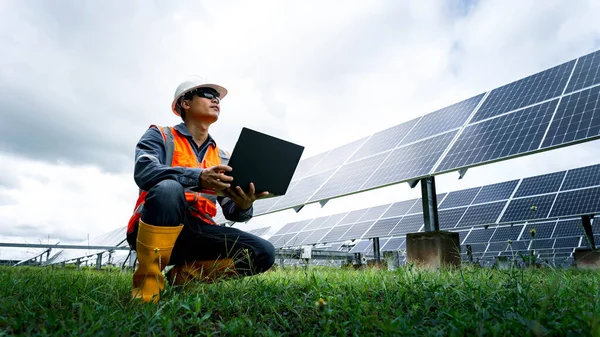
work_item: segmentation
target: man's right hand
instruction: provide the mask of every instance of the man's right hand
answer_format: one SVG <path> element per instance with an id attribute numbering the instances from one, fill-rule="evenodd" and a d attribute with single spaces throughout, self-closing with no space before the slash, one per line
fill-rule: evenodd
<path id="1" fill-rule="evenodd" d="M 203 170 L 200 179 L 199 183 L 201 188 L 207 189 L 211 189 L 217 191 L 221 191 L 230 187 L 229 182 L 233 181 L 233 177 L 228 176 L 223 173 L 233 170 L 230 166 L 222 165 L 218 165 L 204 169 Z"/>

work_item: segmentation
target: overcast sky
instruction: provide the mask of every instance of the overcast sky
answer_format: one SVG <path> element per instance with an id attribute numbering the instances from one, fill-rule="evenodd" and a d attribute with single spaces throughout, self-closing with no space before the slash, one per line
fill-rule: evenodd
<path id="1" fill-rule="evenodd" d="M 127 225 L 138 191 L 132 177 L 135 143 L 150 124 L 173 125 L 181 121 L 169 110 L 175 87 L 189 75 L 201 75 L 230 89 L 222 104 L 221 118 L 210 130 L 220 147 L 232 149 L 243 125 L 304 145 L 307 157 L 344 144 L 590 52 L 600 48 L 600 1 L 444 1 L 191 1 L 28 1 L 0 0 L 0 179 L 0 242 L 48 242 L 75 243 Z M 471 169 L 461 181 L 454 172 L 437 177 L 438 191 L 442 192 L 591 164 L 600 163 L 598 141 Z M 256 218 L 240 228 L 275 226 L 272 232 L 287 222 L 416 197 L 419 189 L 411 190 L 406 183 L 331 201 L 323 208 L 312 204 L 297 214 L 291 210 Z M 17 253 L 13 250 L 0 248 L 0 259 Z"/>

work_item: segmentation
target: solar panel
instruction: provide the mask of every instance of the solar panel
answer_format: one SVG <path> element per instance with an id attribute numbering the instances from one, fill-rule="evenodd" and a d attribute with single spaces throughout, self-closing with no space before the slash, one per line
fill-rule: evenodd
<path id="1" fill-rule="evenodd" d="M 322 243 L 328 243 L 330 242 L 343 241 L 339 239 L 344 235 L 344 234 L 353 224 L 348 224 L 346 225 L 333 227 L 321 240 Z"/>
<path id="2" fill-rule="evenodd" d="M 600 187 L 594 187 L 585 189 L 559 193 L 555 204 L 551 212 L 551 217 L 559 216 L 592 214 L 597 213 L 600 209 Z"/>
<path id="3" fill-rule="evenodd" d="M 401 216 L 406 214 L 411 208 L 415 203 L 418 199 L 410 199 L 412 200 L 407 200 L 393 203 L 388 210 L 384 213 L 382 217 L 384 218 L 389 217 Z"/>
<path id="4" fill-rule="evenodd" d="M 306 245 L 315 244 L 321 242 L 321 239 L 332 229 L 330 228 L 322 228 L 312 231 L 312 233 L 300 244 L 304 245 Z"/>
<path id="5" fill-rule="evenodd" d="M 498 227 L 496 230 L 490 240 L 490 242 L 501 242 L 499 241 L 505 242 L 509 240 L 513 241 L 517 240 L 523 228 L 523 225 L 514 225 L 516 226 Z"/>
<path id="6" fill-rule="evenodd" d="M 512 199 L 509 204 L 501 219 L 501 222 L 511 222 L 546 218 L 557 194 L 549 194 L 540 196 L 528 197 L 517 199 Z M 537 208 L 534 212 L 532 209 L 533 205 Z"/>
<path id="7" fill-rule="evenodd" d="M 483 253 L 486 249 L 488 244 L 486 243 L 468 243 L 470 244 L 472 253 Z M 466 245 L 463 247 L 462 245 L 461 247 L 461 251 L 466 251 Z M 473 254 L 474 258 L 476 254 Z"/>
<path id="8" fill-rule="evenodd" d="M 570 170 L 567 171 L 567 175 L 563 184 L 561 188 L 562 191 L 600 185 L 600 165 L 593 165 Z"/>
<path id="9" fill-rule="evenodd" d="M 504 251 L 506 250 L 508 246 L 508 242 L 504 241 L 505 242 L 494 242 L 490 243 L 487 249 L 487 252 L 497 252 Z"/>
<path id="10" fill-rule="evenodd" d="M 291 181 L 296 181 L 306 176 L 309 171 L 316 165 L 331 151 L 327 151 L 301 160 L 298 164 Z"/>
<path id="11" fill-rule="evenodd" d="M 368 210 L 368 208 L 364 208 L 362 209 L 354 210 L 347 213 L 347 215 L 337 224 L 339 225 L 348 224 L 352 224 L 358 222 L 358 221 Z"/>
<path id="12" fill-rule="evenodd" d="M 333 170 L 330 170 L 314 175 L 306 177 L 297 182 L 294 186 L 289 189 L 288 193 L 281 198 L 270 210 L 271 212 L 277 209 L 283 209 L 303 205 L 308 198 L 333 174 Z"/>
<path id="13" fill-rule="evenodd" d="M 444 210 L 440 210 L 438 213 L 439 229 L 445 229 L 454 228 L 458 223 L 461 218 L 467 209 L 467 207 L 463 207 L 459 208 Z"/>
<path id="14" fill-rule="evenodd" d="M 401 245 L 405 242 L 406 238 L 390 238 L 386 243 L 386 244 L 381 246 L 381 249 L 380 247 L 381 252 L 388 251 L 394 251 L 400 249 Z"/>
<path id="15" fill-rule="evenodd" d="M 297 233 L 296 237 L 294 237 L 292 241 L 294 246 L 298 246 L 302 244 L 306 238 L 307 239 L 313 232 L 314 231 L 304 231 Z"/>
<path id="16" fill-rule="evenodd" d="M 465 123 L 472 112 L 483 97 L 484 93 L 479 95 L 475 96 L 423 116 L 409 134 L 402 140 L 402 145 L 416 141 L 460 127 Z"/>
<path id="17" fill-rule="evenodd" d="M 436 170 L 438 172 L 492 161 L 530 152 L 538 149 L 551 118 L 557 103 L 557 99 L 489 120 L 467 126 L 446 155 Z"/>
<path id="18" fill-rule="evenodd" d="M 322 172 L 331 169 L 336 168 L 340 166 L 349 159 L 352 154 L 366 141 L 366 137 L 349 143 L 334 149 L 328 152 L 327 155 L 306 174 L 310 175 Z"/>
<path id="19" fill-rule="evenodd" d="M 462 230 L 458 231 L 453 231 L 451 232 L 455 232 L 459 234 L 459 242 L 462 243 L 468 234 L 469 232 L 469 230 Z"/>
<path id="20" fill-rule="evenodd" d="M 549 193 L 558 191 L 565 175 L 567 171 L 562 171 L 527 178 L 523 179 L 514 197 L 520 197 L 534 195 Z"/>
<path id="21" fill-rule="evenodd" d="M 270 227 L 266 227 L 249 230 L 248 232 L 257 236 L 261 236 L 268 232 L 268 230 L 272 227 L 268 226 Z"/>
<path id="22" fill-rule="evenodd" d="M 369 249 L 372 244 L 371 242 L 367 240 L 362 240 L 364 241 L 357 241 L 355 245 L 350 251 L 350 253 L 356 253 L 361 252 L 361 253 L 366 251 L 369 250 Z"/>
<path id="23" fill-rule="evenodd" d="M 320 217 L 314 218 L 314 220 L 308 225 L 303 229 L 305 230 L 313 230 L 318 228 L 322 228 L 324 223 L 329 219 L 329 216 L 324 216 Z"/>
<path id="24" fill-rule="evenodd" d="M 575 61 L 572 60 L 538 73 L 529 76 L 492 90 L 478 111 L 473 118 L 471 122 L 476 122 L 514 110 L 559 96 L 562 92 L 572 71 Z"/>
<path id="25" fill-rule="evenodd" d="M 598 86 L 563 97 L 558 108 L 542 145 L 543 148 L 565 144 L 576 141 L 585 139 L 589 140 L 600 136 L 600 107 L 597 103 L 600 98 L 600 86 Z"/>
<path id="26" fill-rule="evenodd" d="M 422 199 L 420 198 L 419 197 L 411 208 L 407 213 L 408 214 L 423 213 L 423 208 Z M 438 205 L 440 201 L 443 200 L 446 194 L 447 193 L 443 193 L 439 194 L 439 192 L 436 196 L 437 201 L 438 199 Z"/>
<path id="27" fill-rule="evenodd" d="M 447 197 L 444 200 L 439 206 L 438 209 L 444 209 L 454 207 L 465 206 L 470 205 L 475 198 L 481 187 L 471 188 L 462 190 L 449 192 Z"/>
<path id="28" fill-rule="evenodd" d="M 576 220 L 558 221 L 557 225 L 552 237 L 554 238 L 567 237 L 571 237 L 584 235 L 583 226 L 582 228 L 581 220 L 575 219 Z"/>
<path id="29" fill-rule="evenodd" d="M 483 186 L 477 195 L 477 196 L 473 202 L 475 204 L 503 200 L 507 200 L 512 194 L 519 181 L 520 180 L 514 180 L 510 181 Z"/>
<path id="30" fill-rule="evenodd" d="M 479 243 L 487 243 L 493 234 L 495 230 L 496 229 L 490 228 L 488 229 L 473 229 L 467 237 L 464 243 L 464 244 Z"/>
<path id="31" fill-rule="evenodd" d="M 423 214 L 415 214 L 409 215 L 404 216 L 398 224 L 394 228 L 390 234 L 390 236 L 403 235 L 409 233 L 417 232 L 423 224 Z"/>
<path id="32" fill-rule="evenodd" d="M 495 223 L 506 204 L 506 200 L 492 203 L 469 206 L 469 207 L 462 218 L 459 222 L 457 227 L 463 227 L 481 225 L 490 224 Z"/>
<path id="33" fill-rule="evenodd" d="M 372 135 L 358 151 L 352 156 L 350 160 L 353 161 L 364 158 L 371 155 L 393 149 L 399 145 L 402 140 L 416 124 L 420 118 L 420 117 L 389 128 L 378 132 Z"/>
<path id="34" fill-rule="evenodd" d="M 371 227 L 374 222 L 373 220 L 369 220 L 371 221 L 366 221 L 357 223 L 353 225 L 348 230 L 344 235 L 340 237 L 341 242 L 342 241 L 360 238 L 365 232 L 367 229 Z"/>
<path id="35" fill-rule="evenodd" d="M 558 238 L 555 243 L 554 248 L 561 248 L 572 247 L 576 248 L 579 247 L 579 243 L 580 239 L 579 237 L 571 237 L 569 238 Z"/>
<path id="36" fill-rule="evenodd" d="M 512 241 L 507 248 L 507 250 L 511 250 L 515 252 L 527 250 L 529 246 L 530 242 L 529 240 L 523 240 L 519 241 Z"/>
<path id="37" fill-rule="evenodd" d="M 378 220 L 362 237 L 365 238 L 384 237 L 388 235 L 394 227 L 398 224 L 402 217 L 396 217 L 394 218 L 390 218 Z"/>
<path id="38" fill-rule="evenodd" d="M 457 131 L 450 131 L 450 132 L 396 149 L 389 155 L 373 175 L 361 186 L 361 190 L 372 188 L 428 175 L 446 148 L 448 144 L 454 137 Z"/>
<path id="39" fill-rule="evenodd" d="M 288 233 L 290 232 L 292 228 L 294 228 L 297 224 L 299 222 L 291 222 L 286 224 L 276 232 L 273 236 L 277 236 Z"/>
<path id="40" fill-rule="evenodd" d="M 347 212 L 343 213 L 339 213 L 331 215 L 322 225 L 322 227 L 332 227 L 339 223 L 347 214 Z"/>
<path id="41" fill-rule="evenodd" d="M 600 83 L 600 51 L 596 51 L 583 56 L 578 59 L 577 64 L 567 87 L 566 92 L 567 93 L 578 90 Z"/>
<path id="42" fill-rule="evenodd" d="M 389 208 L 390 204 L 385 204 L 383 205 L 375 206 L 368 208 L 367 212 L 360 218 L 360 221 L 373 220 L 375 220 L 381 217 L 384 212 Z"/>
<path id="43" fill-rule="evenodd" d="M 382 153 L 359 161 L 347 163 L 340 167 L 336 173 L 321 187 L 315 186 L 310 194 L 307 195 L 303 201 L 307 200 L 313 192 L 317 192 L 310 198 L 309 202 L 323 200 L 342 195 L 359 191 L 361 186 L 371 174 L 378 171 L 377 168 L 388 154 L 389 153 Z"/>
<path id="44" fill-rule="evenodd" d="M 530 249 L 536 249 L 534 250 L 543 249 L 552 249 L 554 245 L 555 239 L 535 239 L 534 241 L 533 239 L 531 244 Z"/>
<path id="45" fill-rule="evenodd" d="M 272 198 L 256 200 L 253 205 L 253 215 L 256 216 L 260 215 L 265 214 L 269 211 L 268 210 L 272 208 L 282 197 L 272 197 Z M 292 182 L 294 183 L 290 183 L 289 189 L 292 190 L 291 189 L 296 182 Z"/>
<path id="46" fill-rule="evenodd" d="M 522 234 L 521 239 L 532 239 L 531 233 L 534 228 L 535 230 L 535 236 L 532 238 L 539 239 L 547 238 L 551 238 L 556 225 L 556 220 L 549 222 L 545 222 L 533 223 L 527 224 Z"/>

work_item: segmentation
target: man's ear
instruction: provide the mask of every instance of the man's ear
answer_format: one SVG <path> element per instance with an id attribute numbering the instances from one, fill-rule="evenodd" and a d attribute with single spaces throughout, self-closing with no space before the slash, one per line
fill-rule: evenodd
<path id="1" fill-rule="evenodd" d="M 191 107 L 188 100 L 183 99 L 182 101 L 181 99 L 180 105 L 182 109 L 188 108 L 189 109 Z"/>

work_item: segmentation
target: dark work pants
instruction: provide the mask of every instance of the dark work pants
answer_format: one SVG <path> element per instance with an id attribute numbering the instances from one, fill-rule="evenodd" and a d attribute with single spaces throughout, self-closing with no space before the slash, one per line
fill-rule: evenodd
<path id="1" fill-rule="evenodd" d="M 191 216 L 188 210 L 182 185 L 173 180 L 163 180 L 148 191 L 141 217 L 142 221 L 152 226 L 175 226 L 183 224 L 184 226 L 175 244 L 170 260 L 168 265 L 177 265 L 202 260 L 213 260 L 227 258 L 234 258 L 236 269 L 241 275 L 252 275 L 266 271 L 273 265 L 275 258 L 275 250 L 273 245 L 268 241 L 254 235 L 235 228 L 207 224 L 197 217 Z"/>

